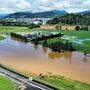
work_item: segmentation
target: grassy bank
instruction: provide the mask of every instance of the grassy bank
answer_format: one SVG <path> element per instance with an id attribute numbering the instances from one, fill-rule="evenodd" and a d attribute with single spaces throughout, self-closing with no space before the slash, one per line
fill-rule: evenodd
<path id="1" fill-rule="evenodd" d="M 36 80 L 43 83 L 50 85 L 58 89 L 59 90 L 90 90 L 90 84 L 88 84 L 77 81 L 66 78 L 62 76 L 49 74 L 47 75 L 45 75 L 37 77 L 34 79 Z"/>
<path id="2" fill-rule="evenodd" d="M 4 36 L 0 35 L 0 40 L 4 40 L 6 38 Z"/>
<path id="3" fill-rule="evenodd" d="M 0 75 L 0 90 L 16 90 L 15 87 L 16 89 L 15 83 L 7 78 L 3 76 Z"/>
<path id="4" fill-rule="evenodd" d="M 34 75 L 33 78 L 36 82 L 41 83 L 47 86 L 57 88 L 54 90 L 90 90 L 90 84 L 88 84 L 81 82 L 70 79 L 59 75 L 54 75 L 50 73 L 46 75 L 40 75 L 35 77 Z M 0 90 L 16 90 L 12 88 L 15 88 L 15 84 L 10 80 L 2 76 L 0 76 Z M 12 69 L 7 67 L 8 66 L 3 66 L 2 64 L 3 67 L 9 70 L 19 74 L 22 75 L 23 75 L 23 74 L 16 71 Z M 9 89 L 1 89 L 1 87 L 4 88 L 8 87 L 7 86 L 8 83 L 9 85 L 8 84 L 9 88 L 8 86 Z M 2 87 L 4 83 L 5 87 Z"/>

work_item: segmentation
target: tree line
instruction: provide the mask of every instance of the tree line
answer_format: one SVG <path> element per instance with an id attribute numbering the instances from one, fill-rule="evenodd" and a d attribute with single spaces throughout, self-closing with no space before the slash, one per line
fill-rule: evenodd
<path id="1" fill-rule="evenodd" d="M 77 14 L 71 13 L 73 14 L 60 15 L 59 15 L 55 17 L 51 20 L 47 21 L 47 24 L 63 24 L 76 25 L 90 25 L 90 14 Z"/>
<path id="2" fill-rule="evenodd" d="M 32 23 L 23 22 L 11 21 L 1 20 L 0 23 L 0 25 L 5 26 L 13 26 L 26 27 L 31 28 L 29 29 L 35 28 L 39 28 L 41 24 L 41 23 L 36 24 Z"/>
<path id="3" fill-rule="evenodd" d="M 88 31 L 89 29 L 88 25 L 77 25 L 73 28 L 77 31 L 81 30 L 85 31 Z M 63 26 L 57 25 L 55 27 L 56 30 L 63 30 L 62 27 Z M 65 29 L 68 30 L 67 26 Z"/>

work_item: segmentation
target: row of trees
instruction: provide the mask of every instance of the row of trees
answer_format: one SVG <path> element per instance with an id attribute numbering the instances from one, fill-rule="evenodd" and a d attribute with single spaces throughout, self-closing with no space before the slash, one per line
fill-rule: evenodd
<path id="1" fill-rule="evenodd" d="M 76 26 L 75 29 L 77 31 L 81 30 L 88 31 L 88 26 Z"/>
<path id="2" fill-rule="evenodd" d="M 39 28 L 41 24 L 40 22 L 40 24 L 36 24 L 32 23 L 31 24 L 24 22 L 16 22 L 10 21 L 6 21 L 2 20 L 4 21 L 0 21 L 0 24 L 4 26 L 18 26 L 25 27 L 29 27 L 30 29 L 35 28 Z"/>
<path id="3" fill-rule="evenodd" d="M 87 25 L 82 26 L 84 25 L 76 25 L 74 29 L 77 31 L 81 30 L 86 31 L 90 30 L 89 29 Z M 62 30 L 62 26 L 58 25 L 56 25 L 55 28 L 57 30 Z M 67 26 L 66 29 L 67 30 L 68 30 Z"/>
<path id="4" fill-rule="evenodd" d="M 15 21 L 10 21 L 2 20 L 1 22 L 0 20 L 0 24 L 4 26 L 28 26 L 28 24 L 24 22 L 15 22 L 17 21 L 13 22 Z"/>

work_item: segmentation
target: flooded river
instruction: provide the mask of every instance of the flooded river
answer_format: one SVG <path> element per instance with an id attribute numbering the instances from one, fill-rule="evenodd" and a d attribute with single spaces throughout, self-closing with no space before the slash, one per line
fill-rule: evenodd
<path id="1" fill-rule="evenodd" d="M 38 75 L 41 73 L 49 73 L 58 74 L 64 76 L 65 76 L 72 79 L 81 81 L 85 82 L 90 83 L 90 57 L 89 55 L 85 56 L 84 57 L 83 53 L 77 52 L 65 52 L 61 53 L 53 52 L 49 49 L 41 46 L 39 46 L 29 43 L 20 42 L 13 40 L 9 37 L 8 36 L 5 40 L 1 41 L 0 42 L 0 64 L 2 64 L 6 65 L 10 67 L 26 74 L 29 75 L 33 74 Z"/>

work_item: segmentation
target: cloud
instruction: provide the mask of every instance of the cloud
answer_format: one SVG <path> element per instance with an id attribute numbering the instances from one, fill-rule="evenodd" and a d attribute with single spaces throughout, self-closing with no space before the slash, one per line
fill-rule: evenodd
<path id="1" fill-rule="evenodd" d="M 0 0 L 0 12 L 14 12 L 25 11 L 29 11 L 38 12 L 47 11 L 59 9 L 65 10 L 69 12 L 77 12 L 86 10 L 90 10 L 90 0 Z"/>
<path id="2" fill-rule="evenodd" d="M 26 0 L 22 0 L 20 1 L 15 5 L 20 9 L 24 9 L 31 8 L 31 4 L 25 1 Z"/>
<path id="3" fill-rule="evenodd" d="M 25 0 L 0 0 L 0 12 L 12 12 L 10 13 L 21 11 L 25 11 L 30 9 L 31 7 L 31 3 L 30 3 Z"/>

